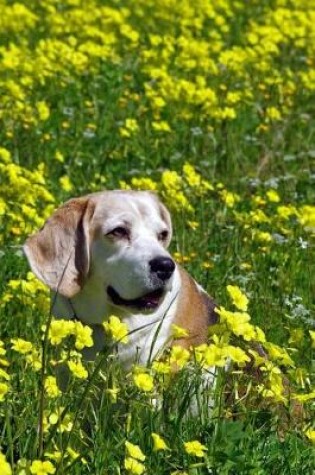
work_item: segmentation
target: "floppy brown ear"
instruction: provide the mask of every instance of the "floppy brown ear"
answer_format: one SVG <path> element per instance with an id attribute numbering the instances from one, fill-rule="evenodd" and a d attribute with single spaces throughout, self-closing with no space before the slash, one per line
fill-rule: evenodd
<path id="1" fill-rule="evenodd" d="M 24 251 L 28 259 L 32 270 L 38 278 L 52 289 L 69 298 L 73 296 L 81 290 L 89 270 L 89 224 L 94 212 L 94 204 L 90 202 L 88 198 L 76 198 L 67 202 L 61 207 L 48 219 L 43 228 L 34 235 L 29 237 L 24 246 Z"/>

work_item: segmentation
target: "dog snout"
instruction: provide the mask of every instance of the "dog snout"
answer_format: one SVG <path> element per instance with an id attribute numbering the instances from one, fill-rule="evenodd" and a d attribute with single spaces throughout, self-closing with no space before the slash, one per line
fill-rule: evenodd
<path id="1" fill-rule="evenodd" d="M 172 275 L 175 269 L 175 264 L 173 260 L 171 258 L 163 256 L 159 256 L 152 259 L 149 263 L 151 272 L 157 275 L 158 278 L 163 281 L 167 281 Z"/>

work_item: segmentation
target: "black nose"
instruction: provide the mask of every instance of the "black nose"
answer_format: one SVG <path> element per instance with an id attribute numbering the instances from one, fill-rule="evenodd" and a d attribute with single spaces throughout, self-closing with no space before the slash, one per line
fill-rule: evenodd
<path id="1" fill-rule="evenodd" d="M 163 281 L 165 281 L 169 279 L 172 275 L 175 269 L 175 264 L 173 260 L 171 258 L 162 256 L 158 256 L 150 261 L 149 263 L 151 272 L 156 273 L 159 278 Z"/>

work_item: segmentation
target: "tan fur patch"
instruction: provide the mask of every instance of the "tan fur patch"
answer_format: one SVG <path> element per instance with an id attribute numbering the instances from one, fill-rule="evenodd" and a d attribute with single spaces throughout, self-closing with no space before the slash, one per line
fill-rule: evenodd
<path id="1" fill-rule="evenodd" d="M 183 328 L 189 333 L 189 336 L 185 338 L 174 340 L 173 345 L 180 345 L 188 349 L 192 346 L 196 346 L 206 342 L 208 333 L 208 327 L 217 322 L 217 317 L 214 311 L 215 307 L 215 303 L 207 294 L 202 292 L 197 286 L 195 282 L 184 269 L 179 267 L 182 284 L 180 292 L 178 297 L 179 301 L 175 318 L 174 323 Z"/>

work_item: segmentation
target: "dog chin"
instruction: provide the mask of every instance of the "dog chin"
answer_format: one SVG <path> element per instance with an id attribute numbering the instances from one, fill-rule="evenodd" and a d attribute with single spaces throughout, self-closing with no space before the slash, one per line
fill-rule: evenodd
<path id="1" fill-rule="evenodd" d="M 161 303 L 165 295 L 167 288 L 165 287 L 161 287 L 147 293 L 137 298 L 131 299 L 125 299 L 119 295 L 119 293 L 111 286 L 107 286 L 107 294 L 112 302 L 115 306 L 124 307 L 141 311 L 153 311 L 157 309 Z"/>

